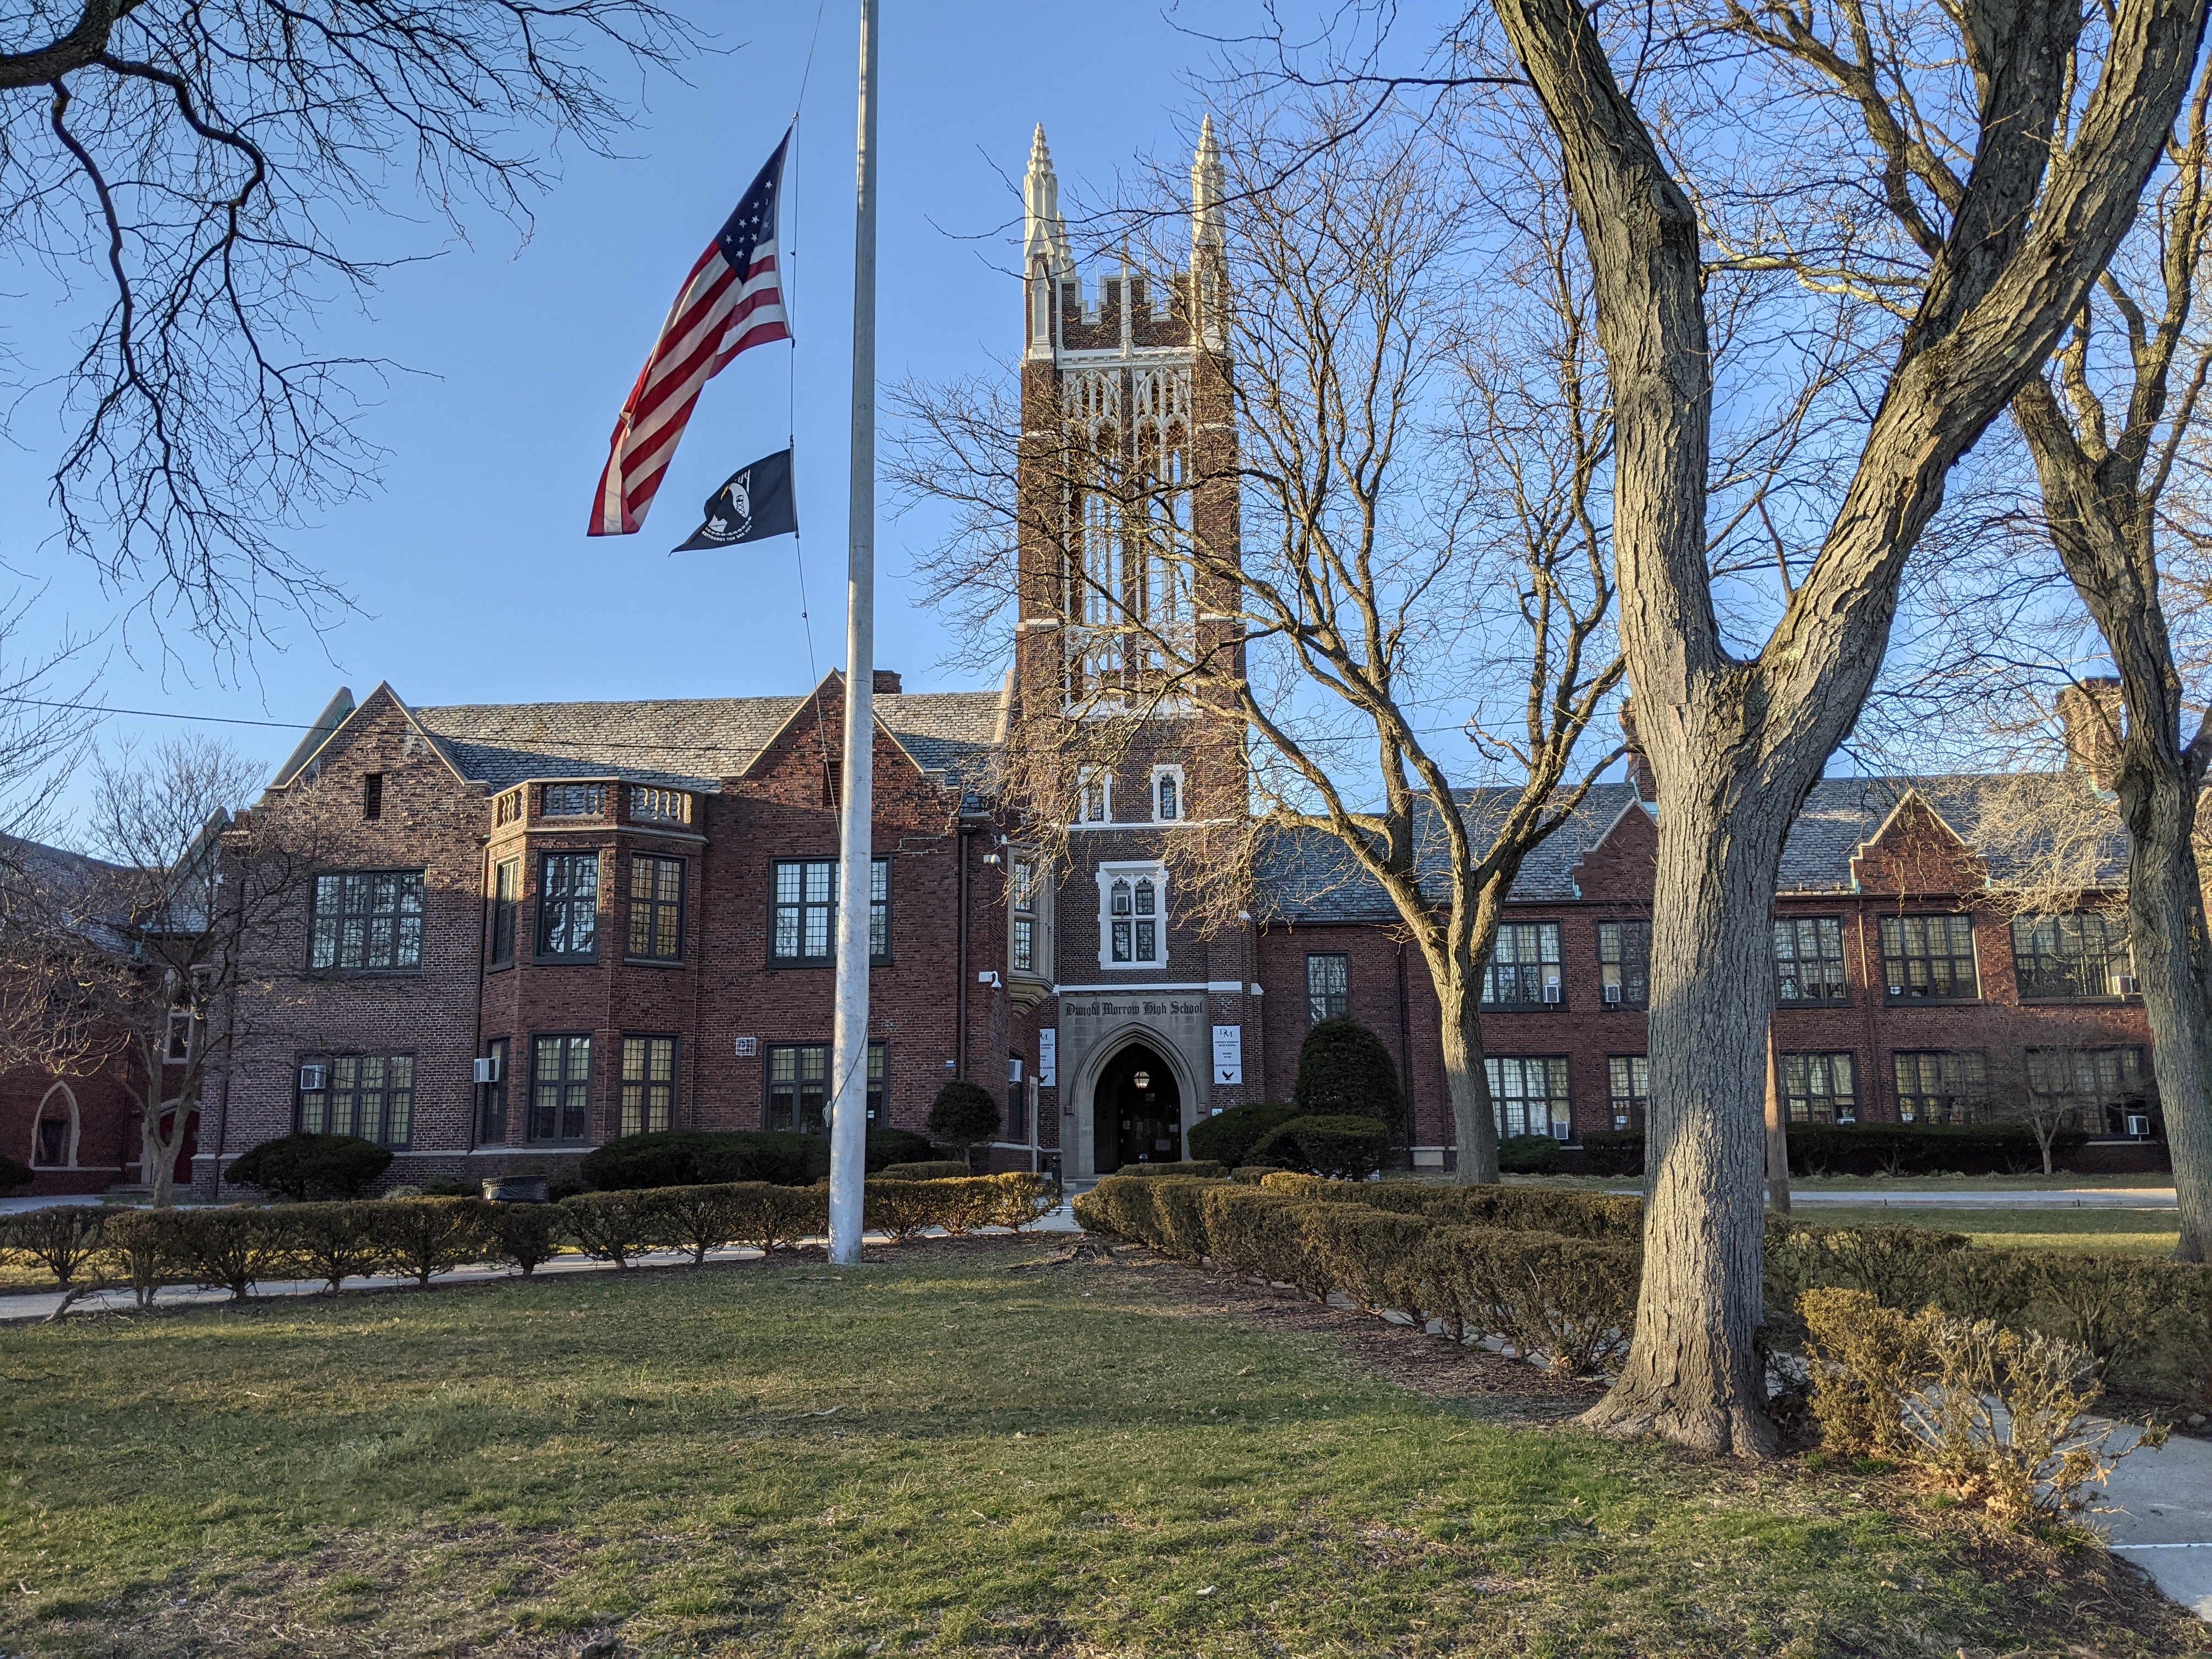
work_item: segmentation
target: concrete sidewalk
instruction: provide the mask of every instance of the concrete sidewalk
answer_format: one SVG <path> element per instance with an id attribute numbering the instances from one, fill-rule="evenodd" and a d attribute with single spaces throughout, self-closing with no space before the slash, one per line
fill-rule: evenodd
<path id="1" fill-rule="evenodd" d="M 2118 1464 L 2087 1518 L 2111 1537 L 2113 1552 L 2147 1572 L 2166 1595 L 2212 1623 L 2212 1443 L 2176 1434 L 2161 1449 L 2137 1451 Z M 2131 1445 L 2141 1431 L 2124 1425 L 2114 1439 L 2116 1445 Z"/>

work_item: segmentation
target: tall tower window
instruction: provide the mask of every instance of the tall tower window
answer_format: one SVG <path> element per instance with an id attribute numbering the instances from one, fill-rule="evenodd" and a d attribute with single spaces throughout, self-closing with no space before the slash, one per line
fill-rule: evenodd
<path id="1" fill-rule="evenodd" d="M 1156 822 L 1167 823 L 1182 821 L 1187 811 L 1181 767 L 1162 767 L 1153 769 L 1152 787 L 1153 816 Z"/>

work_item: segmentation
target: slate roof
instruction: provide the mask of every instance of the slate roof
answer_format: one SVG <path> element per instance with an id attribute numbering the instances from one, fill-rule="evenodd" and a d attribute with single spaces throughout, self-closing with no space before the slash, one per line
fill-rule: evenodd
<path id="1" fill-rule="evenodd" d="M 442 741 L 461 773 L 498 791 L 524 780 L 580 774 L 708 790 L 744 771 L 808 700 L 803 696 L 735 698 L 452 706 L 415 710 L 417 721 Z M 924 769 L 967 777 L 985 764 L 995 734 L 1000 696 L 997 692 L 881 694 L 873 702 L 879 720 Z"/>
<path id="2" fill-rule="evenodd" d="M 1818 781 L 1784 846 L 1779 886 L 1785 892 L 1849 891 L 1851 859 L 1910 792 L 1917 790 L 1952 828 L 1971 842 L 1984 818 L 1990 791 L 2048 788 L 2069 816 L 2094 794 L 2088 780 L 2075 772 L 1984 776 L 1836 778 Z M 1261 842 L 1255 872 L 1264 919 L 1299 923 L 1369 921 L 1395 917 L 1388 898 L 1334 837 L 1317 830 L 1271 832 Z M 1540 903 L 1577 897 L 1572 873 L 1586 852 L 1603 838 L 1624 810 L 1643 810 L 1629 784 L 1594 787 L 1569 821 L 1529 855 L 1510 891 L 1513 902 Z M 2112 827 L 2099 841 L 2099 874 L 2102 882 L 2117 887 L 2124 878 L 2126 842 L 2116 813 L 2105 803 Z M 2048 836 L 2011 846 L 1979 848 L 1994 878 L 2003 879 L 2048 849 Z M 1446 853 L 1439 829 L 1423 833 L 1424 885 L 1442 896 Z M 1500 788 L 1466 792 L 1476 831 L 1502 816 L 1512 793 Z M 2016 799 L 2008 819 L 2033 818 L 2019 810 Z"/>

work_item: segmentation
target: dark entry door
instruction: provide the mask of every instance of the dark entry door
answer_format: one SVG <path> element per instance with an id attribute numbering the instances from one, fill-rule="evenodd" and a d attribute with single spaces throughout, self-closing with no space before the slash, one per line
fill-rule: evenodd
<path id="1" fill-rule="evenodd" d="M 1099 1170 L 1103 1173 L 1128 1164 L 1176 1162 L 1182 1158 L 1181 1103 L 1173 1072 L 1153 1049 L 1135 1044 L 1118 1055 L 1103 1075 L 1095 1101 Z"/>

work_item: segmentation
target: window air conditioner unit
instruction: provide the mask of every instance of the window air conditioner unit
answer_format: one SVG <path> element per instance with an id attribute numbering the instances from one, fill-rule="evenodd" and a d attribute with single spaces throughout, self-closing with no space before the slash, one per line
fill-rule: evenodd
<path id="1" fill-rule="evenodd" d="M 1561 999 L 1560 981 L 1556 978 L 1546 980 L 1543 994 L 1543 1000 L 1548 1004 L 1559 1002 Z"/>
<path id="2" fill-rule="evenodd" d="M 1601 988 L 1602 1000 L 1606 1005 L 1618 1006 L 1623 1001 L 1622 988 L 1619 984 L 1607 984 Z"/>
<path id="3" fill-rule="evenodd" d="M 327 1067 L 321 1064 L 305 1064 L 299 1068 L 299 1091 L 303 1093 L 324 1092 L 327 1086 Z"/>
<path id="4" fill-rule="evenodd" d="M 1564 1143 L 1571 1140 L 1571 1125 L 1567 1121 L 1561 1120 L 1554 1120 L 1551 1126 L 1552 1133 L 1558 1141 Z"/>
<path id="5" fill-rule="evenodd" d="M 1887 986 L 1887 994 L 1893 998 L 1902 997 L 1905 994 L 1905 987 L 1900 984 L 1893 983 Z"/>
<path id="6" fill-rule="evenodd" d="M 2129 1114 L 2126 1117 L 2127 1133 L 2131 1137 L 2137 1139 L 2148 1139 L 2150 1133 L 2150 1121 L 2147 1114 Z"/>
<path id="7" fill-rule="evenodd" d="M 474 1062 L 474 1080 L 480 1085 L 497 1084 L 501 1079 L 500 1057 L 494 1054 L 477 1057 Z"/>
<path id="8" fill-rule="evenodd" d="M 2122 996 L 2138 994 L 2140 988 L 2138 980 L 2135 975 L 2123 974 L 2112 975 L 2112 987 L 2113 994 Z"/>

